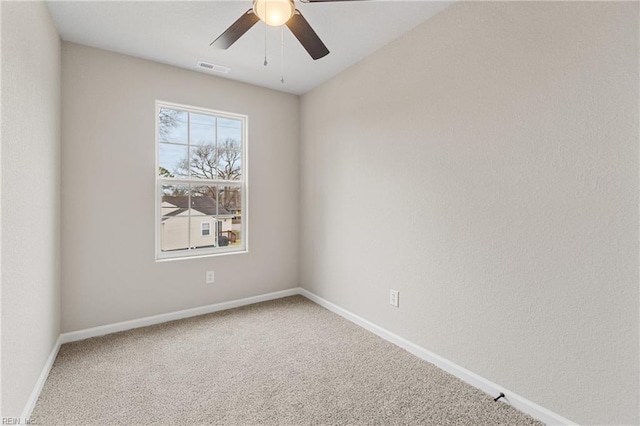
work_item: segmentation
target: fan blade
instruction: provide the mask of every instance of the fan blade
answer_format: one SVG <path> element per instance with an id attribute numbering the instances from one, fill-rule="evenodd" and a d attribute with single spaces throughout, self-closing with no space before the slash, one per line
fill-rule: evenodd
<path id="1" fill-rule="evenodd" d="M 294 14 L 286 23 L 287 26 L 314 60 L 321 58 L 327 55 L 329 51 L 310 25 L 302 15 L 298 9 L 296 9 Z"/>
<path id="2" fill-rule="evenodd" d="M 259 21 L 258 15 L 257 17 L 251 8 L 247 11 L 216 39 L 209 45 L 222 49 L 227 49 L 233 44 L 254 25 Z"/>

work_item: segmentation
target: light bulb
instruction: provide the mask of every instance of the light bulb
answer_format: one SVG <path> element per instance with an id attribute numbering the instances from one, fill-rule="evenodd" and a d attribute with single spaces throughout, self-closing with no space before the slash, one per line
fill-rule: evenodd
<path id="1" fill-rule="evenodd" d="M 293 15 L 295 9 L 292 0 L 255 0 L 253 8 L 254 12 L 262 21 L 271 26 L 280 26 L 286 23 Z"/>

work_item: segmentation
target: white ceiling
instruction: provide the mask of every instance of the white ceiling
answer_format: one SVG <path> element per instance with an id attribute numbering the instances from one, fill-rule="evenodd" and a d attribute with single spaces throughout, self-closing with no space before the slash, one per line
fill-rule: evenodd
<path id="1" fill-rule="evenodd" d="M 69 41 L 194 70 L 198 61 L 204 61 L 232 68 L 228 74 L 211 74 L 291 93 L 303 94 L 395 39 L 450 5 L 453 1 L 348 1 L 306 4 L 295 1 L 296 5 L 332 53 L 314 62 L 289 31 L 284 27 L 284 59 L 283 66 L 285 83 L 281 84 L 280 28 L 268 27 L 266 33 L 268 67 L 263 66 L 265 49 L 265 25 L 259 22 L 226 51 L 213 48 L 208 45 L 252 5 L 251 0 L 215 1 L 49 1 L 48 6 L 55 24 L 63 40 Z"/>

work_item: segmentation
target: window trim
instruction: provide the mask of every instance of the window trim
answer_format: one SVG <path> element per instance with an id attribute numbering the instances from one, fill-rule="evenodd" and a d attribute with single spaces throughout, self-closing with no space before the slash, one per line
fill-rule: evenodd
<path id="1" fill-rule="evenodd" d="M 154 171 L 155 179 L 155 195 L 154 199 L 155 221 L 155 258 L 156 262 L 201 258 L 233 254 L 249 253 L 249 231 L 248 227 L 249 209 L 248 137 L 249 120 L 247 115 L 240 114 L 158 100 L 156 100 L 154 109 L 155 115 L 154 147 L 155 157 L 155 167 Z M 242 179 L 238 181 L 221 181 L 199 180 L 204 185 L 219 185 L 224 182 L 241 187 L 241 205 L 242 209 L 241 220 L 241 247 L 223 247 L 190 249 L 164 252 L 161 249 L 161 237 L 162 219 L 161 215 L 162 191 L 162 185 L 174 180 L 176 184 L 194 182 L 188 178 L 160 178 L 158 174 L 159 166 L 159 111 L 163 107 L 182 110 L 198 114 L 214 115 L 218 117 L 240 120 L 242 124 L 241 158 L 242 164 Z"/>
<path id="2" fill-rule="evenodd" d="M 209 221 L 205 222 L 201 222 L 200 225 L 200 236 L 202 237 L 209 236 L 213 235 L 211 233 L 211 222 Z M 203 225 L 208 225 L 206 231 L 209 233 L 205 234 L 204 235 L 205 228 L 204 230 L 205 226 Z"/>

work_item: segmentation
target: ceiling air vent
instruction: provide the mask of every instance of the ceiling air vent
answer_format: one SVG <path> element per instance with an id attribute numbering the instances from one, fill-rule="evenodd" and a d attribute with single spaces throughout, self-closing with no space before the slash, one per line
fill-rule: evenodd
<path id="1" fill-rule="evenodd" d="M 197 63 L 197 67 L 205 70 L 210 71 L 226 74 L 228 74 L 230 70 L 230 68 L 223 66 L 205 62 L 204 61 L 200 61 Z"/>

